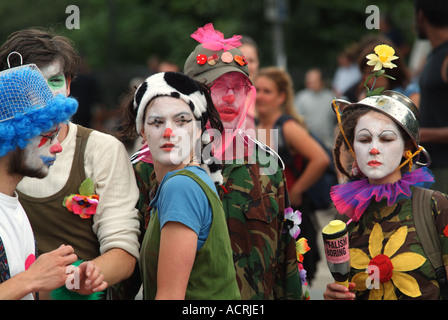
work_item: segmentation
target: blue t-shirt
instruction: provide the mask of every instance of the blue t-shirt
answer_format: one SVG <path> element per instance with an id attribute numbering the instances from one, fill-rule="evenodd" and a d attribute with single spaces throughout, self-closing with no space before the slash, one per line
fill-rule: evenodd
<path id="1" fill-rule="evenodd" d="M 153 208 L 157 208 L 161 229 L 166 222 L 178 222 L 183 224 L 193 230 L 198 236 L 198 240 L 197 251 L 201 248 L 208 236 L 212 220 L 212 210 L 210 204 L 206 195 L 198 184 L 188 176 L 178 175 L 168 180 L 168 178 L 180 170 L 175 170 L 166 174 L 161 183 L 154 198 L 149 205 Z M 213 182 L 204 169 L 197 166 L 188 166 L 181 170 L 189 170 L 195 174 L 210 186 L 213 191 L 216 192 L 216 188 Z"/>

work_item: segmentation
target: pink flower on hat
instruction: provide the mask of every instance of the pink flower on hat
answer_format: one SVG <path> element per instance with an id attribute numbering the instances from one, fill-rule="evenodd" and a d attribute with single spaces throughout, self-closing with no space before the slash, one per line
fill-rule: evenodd
<path id="1" fill-rule="evenodd" d="M 223 50 L 226 51 L 238 47 L 242 44 L 239 40 L 243 37 L 239 35 L 234 35 L 233 37 L 228 39 L 224 39 L 223 33 L 217 30 L 215 30 L 212 23 L 208 23 L 202 28 L 200 28 L 191 35 L 192 38 L 196 40 L 203 45 L 204 48 L 215 51 Z"/>

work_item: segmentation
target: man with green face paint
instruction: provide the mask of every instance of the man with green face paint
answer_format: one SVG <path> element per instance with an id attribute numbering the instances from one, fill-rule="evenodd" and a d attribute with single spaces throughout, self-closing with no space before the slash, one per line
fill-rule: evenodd
<path id="1" fill-rule="evenodd" d="M 135 207 L 138 197 L 138 190 L 127 152 L 122 143 L 112 136 L 68 122 L 60 125 L 61 129 L 58 138 L 63 148 L 52 167 L 48 176 L 41 180 L 31 178 L 23 179 L 17 188 L 20 201 L 28 216 L 36 237 L 39 253 L 45 253 L 58 247 L 63 243 L 71 245 L 80 259 L 94 261 L 100 268 L 105 280 L 110 286 L 107 292 L 107 298 L 117 298 L 116 291 L 117 285 L 133 273 L 139 252 L 139 223 Z M 69 39 L 38 29 L 28 29 L 12 33 L 0 48 L 0 70 L 8 69 L 7 58 L 11 52 L 17 52 L 21 55 L 11 55 L 8 62 L 13 66 L 28 63 L 35 63 L 40 69 L 54 95 L 70 96 L 70 84 L 78 68 L 79 58 Z M 91 288 L 78 292 L 85 297 L 91 294 Z M 52 295 L 56 299 L 61 297 Z"/>

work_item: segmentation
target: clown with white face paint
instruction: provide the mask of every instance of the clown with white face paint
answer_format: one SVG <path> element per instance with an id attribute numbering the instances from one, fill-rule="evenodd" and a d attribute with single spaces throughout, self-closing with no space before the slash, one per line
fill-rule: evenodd
<path id="1" fill-rule="evenodd" d="M 70 92 L 69 87 L 70 82 L 70 78 L 66 79 L 63 71 L 62 64 L 59 59 L 54 61 L 40 69 L 54 95 L 61 94 L 64 96 L 68 96 Z"/>
<path id="2" fill-rule="evenodd" d="M 339 119 L 339 132 L 334 149 L 335 161 L 340 171 L 350 179 L 346 183 L 333 186 L 331 194 L 334 205 L 339 214 L 338 219 L 346 221 L 349 238 L 351 268 L 348 288 L 336 283 L 329 283 L 324 293 L 324 299 L 367 299 L 371 300 L 432 299 L 437 300 L 445 296 L 446 275 L 447 267 L 434 261 L 432 257 L 441 257 L 448 254 L 448 234 L 445 229 L 448 224 L 448 195 L 428 189 L 435 180 L 427 167 L 430 162 L 429 155 L 419 143 L 419 111 L 409 98 L 394 91 L 386 91 L 379 95 L 372 95 L 356 103 L 350 103 L 340 100 L 335 100 L 332 106 Z M 352 170 L 345 168 L 341 161 L 341 147 L 351 153 Z M 434 242 L 426 241 L 431 233 L 440 243 L 440 248 L 432 254 L 430 249 Z"/>
<path id="3" fill-rule="evenodd" d="M 54 97 L 45 79 L 36 65 L 28 64 L 0 72 L 0 142 L 0 282 L 0 299 L 34 299 L 34 292 L 52 290 L 65 284 L 65 268 L 77 259 L 72 247 L 63 244 L 48 255 L 44 255 L 36 259 L 37 255 L 33 231 L 15 190 L 19 182 L 26 176 L 41 178 L 47 176 L 56 154 L 62 150 L 57 138 L 59 123 L 67 120 L 78 109 L 76 100 L 62 96 Z"/>
<path id="4" fill-rule="evenodd" d="M 80 267 L 83 279 L 80 290 L 70 291 L 64 287 L 50 293 L 46 292 L 40 295 L 41 299 L 57 299 L 78 298 L 80 294 L 91 299 L 96 299 L 106 296 L 103 290 L 129 278 L 134 270 L 139 253 L 139 222 L 135 204 L 138 199 L 138 189 L 126 149 L 120 141 L 111 135 L 73 123 L 69 117 L 65 117 L 59 124 L 59 133 L 55 131 L 58 127 L 48 128 L 39 141 L 34 141 L 31 149 L 21 156 L 25 159 L 36 159 L 41 168 L 35 164 L 32 170 L 49 173 L 42 179 L 24 177 L 17 188 L 20 201 L 27 214 L 35 234 L 40 253 L 48 253 L 62 243 L 71 244 L 81 262 Z M 75 77 L 80 65 L 80 58 L 73 46 L 72 41 L 65 37 L 43 29 L 32 28 L 13 32 L 0 48 L 0 69 L 8 69 L 7 59 L 13 67 L 25 63 L 34 63 L 41 69 L 51 95 L 59 99 L 69 96 L 71 82 Z M 87 207 L 83 197 L 74 197 L 82 193 L 79 188 L 87 183 L 90 187 L 81 189 L 89 193 L 88 197 L 94 197 L 96 202 L 93 207 Z M 107 290 L 107 296 L 115 298 L 122 292 Z M 76 205 L 79 211 L 69 210 Z M 132 300 L 135 296 L 120 297 Z M 83 215 L 87 209 L 90 215 Z"/>
<path id="5" fill-rule="evenodd" d="M 192 162 L 193 157 L 197 160 L 193 161 L 198 164 L 198 159 L 201 154 L 192 156 L 192 152 L 195 150 L 194 146 L 196 141 L 199 137 L 199 130 L 193 114 L 189 106 L 183 100 L 167 97 L 158 97 L 153 100 L 147 110 L 145 120 L 143 140 L 148 142 L 154 161 L 175 168 L 180 166 L 184 166 Z"/>
<path id="6" fill-rule="evenodd" d="M 202 153 L 205 146 L 211 143 L 209 135 L 205 132 L 206 126 L 219 132 L 223 132 L 223 126 L 206 87 L 181 73 L 172 72 L 156 73 L 148 78 L 138 87 L 126 109 L 128 119 L 134 119 L 125 126 L 133 129 L 143 137 L 151 151 L 155 174 L 158 184 L 157 191 L 150 202 L 151 212 L 147 229 L 142 243 L 140 263 L 144 291 L 144 299 L 240 299 L 240 294 L 236 280 L 229 235 L 221 202 L 218 196 L 215 184 L 222 183 L 220 167 L 209 163 Z"/>
<path id="7" fill-rule="evenodd" d="M 184 73 L 196 80 L 207 85 L 210 89 L 212 98 L 222 120 L 225 130 L 215 155 L 223 164 L 223 182 L 220 194 L 225 210 L 234 253 L 234 263 L 241 294 L 243 300 L 258 299 L 302 299 L 302 288 L 298 270 L 295 249 L 295 239 L 282 236 L 286 225 L 284 214 L 285 209 L 291 206 L 289 199 L 285 190 L 286 180 L 282 161 L 279 156 L 264 144 L 256 140 L 254 116 L 253 118 L 256 96 L 256 90 L 249 76 L 248 61 L 239 49 L 241 36 L 237 34 L 225 39 L 222 32 L 215 29 L 211 22 L 191 33 L 192 38 L 199 42 L 187 58 L 184 65 Z M 251 234 L 257 234 L 262 240 L 256 243 L 251 240 Z M 263 221 L 259 225 L 253 221 Z M 275 270 L 284 270 L 281 274 Z"/>
<path id="8" fill-rule="evenodd" d="M 23 153 L 23 169 L 26 174 L 24 174 L 25 176 L 39 178 L 44 178 L 48 173 L 50 168 L 54 163 L 56 159 L 56 154 L 61 152 L 62 148 L 57 138 L 60 128 L 57 124 L 54 128 L 47 132 L 43 133 L 36 137 L 30 140 L 30 144 L 25 149 Z"/>
<path id="9" fill-rule="evenodd" d="M 355 151 L 358 166 L 361 172 L 369 178 L 369 182 L 373 184 L 393 183 L 401 178 L 401 172 L 395 169 L 400 165 L 404 152 L 404 141 L 399 130 L 397 125 L 388 117 L 381 113 L 371 111 L 360 118 L 355 128 L 354 153 Z"/>

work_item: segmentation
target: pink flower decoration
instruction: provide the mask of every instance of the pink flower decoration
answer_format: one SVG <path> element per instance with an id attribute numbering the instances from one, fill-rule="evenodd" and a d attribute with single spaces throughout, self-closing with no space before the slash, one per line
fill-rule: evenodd
<path id="1" fill-rule="evenodd" d="M 290 230 L 289 231 L 290 235 L 295 239 L 300 235 L 301 230 L 299 226 L 301 224 L 302 220 L 302 214 L 299 210 L 295 210 L 295 212 L 291 207 L 287 207 L 284 212 L 285 214 L 286 228 Z"/>
<path id="2" fill-rule="evenodd" d="M 75 214 L 80 215 L 81 218 L 85 219 L 89 218 L 96 213 L 97 206 L 99 202 L 99 198 L 97 195 L 85 196 L 77 194 L 66 197 L 65 201 L 65 205 L 69 211 Z"/>
<path id="3" fill-rule="evenodd" d="M 67 208 L 71 212 L 78 215 L 83 219 L 89 218 L 96 213 L 97 208 L 99 201 L 99 196 L 94 193 L 94 186 L 93 181 L 88 177 L 81 185 L 79 189 L 80 194 L 72 194 L 66 197 L 63 202 L 63 206 Z"/>
<path id="4" fill-rule="evenodd" d="M 207 23 L 204 27 L 200 28 L 191 35 L 192 38 L 196 40 L 203 45 L 203 47 L 210 50 L 217 51 L 223 50 L 226 51 L 235 48 L 239 47 L 241 44 L 240 39 L 243 37 L 240 35 L 235 35 L 231 38 L 225 39 L 223 33 L 217 30 L 215 30 L 212 23 Z"/>

